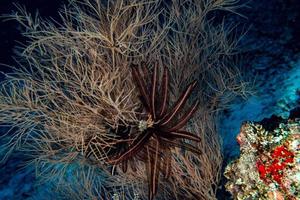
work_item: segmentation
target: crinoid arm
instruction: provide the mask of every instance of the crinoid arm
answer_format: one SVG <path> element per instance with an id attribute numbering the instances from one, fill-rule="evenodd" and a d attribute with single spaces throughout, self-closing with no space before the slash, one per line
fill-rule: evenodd
<path id="1" fill-rule="evenodd" d="M 163 118 L 161 124 L 163 126 L 168 124 L 178 113 L 182 107 L 183 107 L 191 93 L 196 85 L 197 82 L 195 80 L 194 82 L 190 84 L 186 90 L 181 96 L 178 100 L 173 108 L 169 114 L 170 115 L 165 115 L 167 116 Z"/>
<path id="2" fill-rule="evenodd" d="M 144 148 L 144 145 L 147 143 L 151 136 L 151 133 L 149 132 L 144 133 L 146 134 L 140 135 L 132 142 L 132 143 L 125 152 L 124 152 L 119 156 L 115 158 L 110 159 L 109 158 L 108 163 L 113 164 L 118 164 L 125 161 L 129 159 L 133 156 L 137 154 L 141 149 L 142 148 Z"/>

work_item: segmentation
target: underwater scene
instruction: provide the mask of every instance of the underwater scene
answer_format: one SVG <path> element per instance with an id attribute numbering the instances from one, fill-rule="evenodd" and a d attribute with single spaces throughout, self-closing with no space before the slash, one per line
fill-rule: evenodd
<path id="1" fill-rule="evenodd" d="M 300 0 L 0 0 L 0 200 L 252 200 L 300 200 Z"/>

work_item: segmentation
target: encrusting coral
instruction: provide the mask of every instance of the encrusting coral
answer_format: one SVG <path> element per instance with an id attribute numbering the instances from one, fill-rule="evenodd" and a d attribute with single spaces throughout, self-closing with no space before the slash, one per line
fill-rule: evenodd
<path id="1" fill-rule="evenodd" d="M 261 124 L 255 123 L 246 123 L 241 127 L 241 131 L 237 138 L 241 148 L 241 154 L 240 158 L 234 161 L 226 167 L 225 176 L 229 179 L 226 185 L 227 190 L 233 195 L 234 199 L 258 199 L 267 200 L 271 199 L 282 200 L 286 199 L 291 200 L 295 200 L 300 198 L 300 147 L 300 123 L 299 118 L 280 123 L 274 130 L 266 130 Z"/>
<path id="2" fill-rule="evenodd" d="M 0 95 L 0 124 L 11 129 L 0 138 L 6 143 L 2 147 L 5 151 L 4 162 L 14 150 L 28 156 L 28 165 L 34 165 L 38 176 L 49 184 L 53 183 L 52 193 L 57 192 L 57 198 L 66 199 L 104 199 L 116 197 L 124 199 L 153 199 L 172 199 L 215 199 L 222 161 L 221 148 L 216 129 L 217 114 L 237 95 L 244 96 L 247 92 L 246 84 L 241 80 L 241 73 L 232 61 L 235 50 L 237 38 L 232 33 L 233 27 L 216 22 L 208 15 L 221 9 L 235 13 L 238 0 L 195 0 L 181 1 L 115 0 L 109 1 L 87 0 L 81 1 L 72 0 L 60 12 L 61 20 L 53 22 L 38 17 L 32 18 L 21 6 L 15 14 L 9 15 L 6 19 L 15 19 L 22 25 L 27 42 L 24 46 L 17 49 L 19 58 L 17 65 L 1 84 Z M 162 74 L 160 87 L 165 91 L 159 92 L 159 74 Z M 174 172 L 168 179 L 162 178 L 170 172 Z M 126 163 L 135 161 L 128 170 Z M 115 168 L 121 162 L 122 170 Z M 184 105 L 190 109 L 182 110 Z M 175 105 L 169 111 L 170 105 Z M 147 75 L 151 70 L 152 76 Z M 165 165 L 158 167 L 158 163 Z M 192 80 L 198 81 L 191 84 Z"/>

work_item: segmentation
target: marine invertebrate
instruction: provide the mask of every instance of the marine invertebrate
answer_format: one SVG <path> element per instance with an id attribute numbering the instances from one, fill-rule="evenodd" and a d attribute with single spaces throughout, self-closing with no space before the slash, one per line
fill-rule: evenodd
<path id="1" fill-rule="evenodd" d="M 20 63 L 0 86 L 0 123 L 11 126 L 13 131 L 4 138 L 9 142 L 2 146 L 6 159 L 13 150 L 22 150 L 30 155 L 29 162 L 35 165 L 42 179 L 53 180 L 54 186 L 64 190 L 69 190 L 69 185 L 73 185 L 74 196 L 62 191 L 67 199 L 106 199 L 112 197 L 118 191 L 124 199 L 133 199 L 133 190 L 144 200 L 147 195 L 147 178 L 143 169 L 151 167 L 147 163 L 157 160 L 156 170 L 151 173 L 155 184 L 161 174 L 168 178 L 172 168 L 172 175 L 167 179 L 159 179 L 160 187 L 155 199 L 214 199 L 219 178 L 222 159 L 219 139 L 216 128 L 217 111 L 243 90 L 239 72 L 231 61 L 236 40 L 229 37 L 231 29 L 223 24 L 215 25 L 207 14 L 220 9 L 233 10 L 238 0 L 205 1 L 201 0 L 174 1 L 148 0 L 112 0 L 108 1 L 90 0 L 70 0 L 68 5 L 60 11 L 61 24 L 50 22 L 38 17 L 34 19 L 26 12 L 21 10 L 10 16 L 24 26 L 24 33 L 28 41 L 19 52 Z M 163 146 L 155 137 L 151 136 L 146 146 L 141 152 L 131 148 L 134 142 L 155 126 L 152 105 L 146 110 L 146 102 L 141 102 L 138 97 L 140 92 L 132 79 L 131 63 L 140 63 L 146 59 L 149 65 L 157 60 L 161 65 L 168 67 L 170 81 L 163 77 L 161 85 L 156 77 L 157 88 L 165 84 L 168 93 L 156 92 L 154 98 L 155 110 L 158 118 L 164 101 L 163 96 L 167 98 L 165 109 L 166 119 L 173 111 L 167 112 L 170 105 L 177 105 L 176 100 L 192 80 L 196 80 L 200 90 L 193 90 L 193 95 L 188 95 L 191 101 L 198 99 L 200 106 L 184 129 L 200 137 L 202 141 L 192 144 L 178 132 L 176 136 L 167 134 L 163 139 L 172 144 Z M 189 118 L 188 112 L 193 112 L 194 103 L 186 113 L 182 112 L 183 107 L 172 117 L 165 128 L 175 127 L 177 122 L 182 121 L 182 126 L 186 125 L 183 119 L 185 115 Z M 141 69 L 145 72 L 137 77 L 146 83 L 146 92 L 153 90 L 146 68 Z M 124 173 L 120 171 L 111 176 L 111 166 L 106 165 L 109 160 L 113 164 L 121 163 Z M 76 181 L 70 181 L 68 177 L 73 166 L 79 164 L 72 174 Z M 200 150 L 206 153 L 198 154 L 188 151 L 189 147 L 194 152 Z M 136 153 L 133 159 L 125 159 L 126 151 L 129 157 Z M 86 177 L 84 187 L 78 181 Z M 128 163 L 137 170 L 127 170 Z M 59 181 L 59 186 L 56 180 L 65 178 L 65 181 Z M 152 96 L 147 94 L 150 104 Z M 158 145 L 161 150 L 155 151 Z M 158 68 L 156 72 L 165 70 Z M 166 151 L 162 147 L 171 149 Z"/>
<path id="2" fill-rule="evenodd" d="M 267 130 L 260 124 L 247 123 L 242 126 L 238 139 L 241 147 L 241 157 L 227 166 L 225 171 L 225 175 L 229 180 L 226 186 L 227 190 L 233 195 L 234 199 L 285 199 L 292 200 L 299 199 L 300 179 L 299 180 L 300 168 L 300 160 L 299 137 L 300 123 L 299 119 L 292 119 L 284 121 L 272 130 Z"/>
<path id="3" fill-rule="evenodd" d="M 156 194 L 158 181 L 160 172 L 164 173 L 165 177 L 168 177 L 170 173 L 170 164 L 171 148 L 176 147 L 183 148 L 196 153 L 200 153 L 200 150 L 188 143 L 180 141 L 179 139 L 186 139 L 199 142 L 200 138 L 196 135 L 182 129 L 193 115 L 196 111 L 199 103 L 197 100 L 184 114 L 180 113 L 187 101 L 196 84 L 196 82 L 191 83 L 180 97 L 168 113 L 168 101 L 169 73 L 167 68 L 165 66 L 161 84 L 158 83 L 159 76 L 158 71 L 158 65 L 155 64 L 152 75 L 151 83 L 148 87 L 145 74 L 148 74 L 144 68 L 145 75 L 141 74 L 137 66 L 132 66 L 132 74 L 140 93 L 140 98 L 147 116 L 148 117 L 147 121 L 140 121 L 138 128 L 134 130 L 141 132 L 138 134 L 133 134 L 134 140 L 125 140 L 130 142 L 125 151 L 119 153 L 119 155 L 109 159 L 108 163 L 115 164 L 123 163 L 123 171 L 127 169 L 127 161 L 136 159 L 141 160 L 146 163 L 149 176 L 148 178 L 149 190 L 149 199 L 153 199 L 154 195 Z M 150 93 L 146 91 L 150 88 Z"/>

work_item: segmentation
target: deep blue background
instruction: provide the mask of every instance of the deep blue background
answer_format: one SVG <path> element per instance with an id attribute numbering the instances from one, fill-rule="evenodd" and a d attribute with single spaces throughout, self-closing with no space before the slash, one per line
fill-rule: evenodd
<path id="1" fill-rule="evenodd" d="M 67 1 L 63 0 L 0 0 L 0 15 L 12 14 L 14 10 L 17 10 L 14 4 L 18 4 L 26 7 L 27 12 L 34 14 L 38 10 L 41 16 L 48 18 L 50 17 L 59 20 L 58 14 L 58 10 L 61 5 Z M 15 63 L 13 59 L 14 54 L 13 51 L 14 47 L 19 43 L 17 42 L 25 43 L 25 38 L 21 34 L 20 29 L 20 25 L 13 21 L 4 21 L 4 19 L 1 19 L 0 26 L 0 63 L 11 65 Z M 0 66 L 0 71 L 6 72 L 10 71 L 6 66 Z"/>

